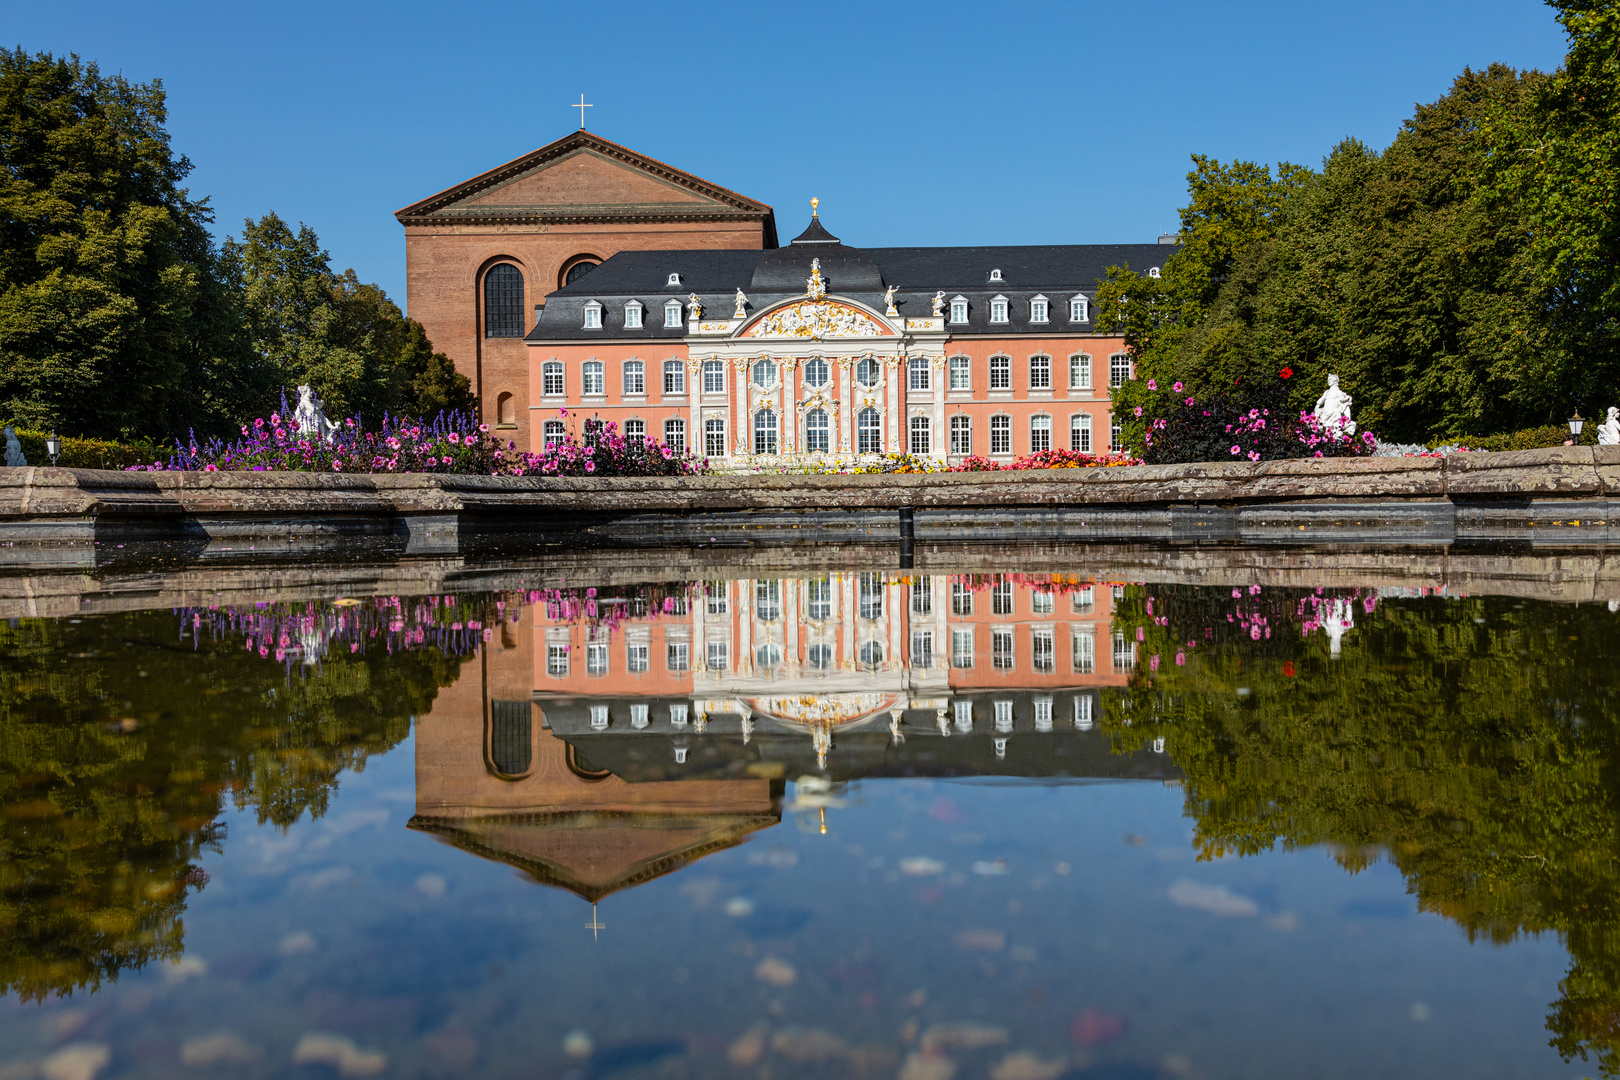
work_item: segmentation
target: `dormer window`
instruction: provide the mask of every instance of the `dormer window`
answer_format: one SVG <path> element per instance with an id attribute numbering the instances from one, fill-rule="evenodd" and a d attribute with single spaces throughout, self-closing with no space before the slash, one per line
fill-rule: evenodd
<path id="1" fill-rule="evenodd" d="M 637 301 L 631 301 L 624 306 L 624 328 L 629 329 L 640 329 L 643 325 L 643 306 Z"/>
<path id="2" fill-rule="evenodd" d="M 673 272 L 668 275 L 666 286 L 672 286 L 677 287 L 681 285 L 681 276 L 678 272 Z"/>
<path id="3" fill-rule="evenodd" d="M 989 280 L 992 282 L 1001 282 L 1004 280 L 1002 270 L 998 268 L 990 270 Z"/>
<path id="4" fill-rule="evenodd" d="M 665 306 L 665 317 L 664 326 L 677 328 L 682 325 L 682 304 L 676 300 L 669 300 Z"/>
<path id="5" fill-rule="evenodd" d="M 1161 276 L 1161 271 L 1159 267 L 1155 266 L 1148 269 L 1148 276 L 1153 279 L 1159 279 Z"/>
<path id="6" fill-rule="evenodd" d="M 1030 322 L 1035 323 L 1045 323 L 1049 321 L 1048 315 L 1049 301 L 1044 295 L 1038 295 L 1030 300 Z"/>
<path id="7" fill-rule="evenodd" d="M 1006 297 L 998 295 L 990 300 L 990 323 L 1008 323 L 1008 301 Z"/>
<path id="8" fill-rule="evenodd" d="M 957 296 L 950 303 L 950 322 L 955 323 L 968 323 L 969 302 L 965 297 Z"/>
<path id="9" fill-rule="evenodd" d="M 1071 322 L 1079 323 L 1089 321 L 1089 301 L 1084 295 L 1076 295 L 1069 301 L 1069 318 Z"/>
<path id="10" fill-rule="evenodd" d="M 584 304 L 584 329 L 600 329 L 602 325 L 602 305 L 598 302 L 593 300 Z"/>

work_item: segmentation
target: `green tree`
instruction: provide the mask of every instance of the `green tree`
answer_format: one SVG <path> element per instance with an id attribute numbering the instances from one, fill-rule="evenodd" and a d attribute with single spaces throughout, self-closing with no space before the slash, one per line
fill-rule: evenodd
<path id="1" fill-rule="evenodd" d="M 216 430 L 254 388 L 254 363 L 239 332 L 232 293 L 222 279 L 208 228 L 212 211 L 181 186 L 192 164 L 170 150 L 162 83 L 133 84 L 74 57 L 30 56 L 20 49 L 0 52 L 0 414 L 36 427 L 86 435 L 168 434 L 194 424 Z"/>

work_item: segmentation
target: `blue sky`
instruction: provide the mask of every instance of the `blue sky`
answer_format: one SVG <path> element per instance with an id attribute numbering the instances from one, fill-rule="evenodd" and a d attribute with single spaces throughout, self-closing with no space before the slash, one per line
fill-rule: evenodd
<path id="1" fill-rule="evenodd" d="M 7 2 L 6 45 L 83 56 L 132 79 L 165 81 L 174 146 L 193 160 L 192 190 L 212 197 L 221 236 L 269 209 L 315 228 L 340 270 L 351 266 L 404 303 L 403 237 L 392 211 L 553 140 L 579 124 L 568 103 L 586 94 L 590 130 L 775 206 L 784 240 L 799 232 L 815 194 L 828 227 L 851 245 L 1138 242 L 1174 228 L 1190 153 L 1314 165 L 1346 135 L 1384 148 L 1416 103 L 1435 100 L 1465 66 L 1557 67 L 1565 44 L 1549 8 L 1533 0 L 1364 0 L 1358 3 L 1261 2 L 820 4 L 600 3 L 182 3 L 87 0 L 56 4 Z"/>

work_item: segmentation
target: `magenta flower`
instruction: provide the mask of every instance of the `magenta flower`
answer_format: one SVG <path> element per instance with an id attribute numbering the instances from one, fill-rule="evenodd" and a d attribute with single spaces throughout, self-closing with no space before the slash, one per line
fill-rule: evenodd
<path id="1" fill-rule="evenodd" d="M 1147 385 L 1149 390 L 1157 391 L 1157 385 L 1155 379 L 1149 379 Z"/>
<path id="2" fill-rule="evenodd" d="M 1240 454 L 1241 450 L 1239 445 L 1234 444 L 1230 449 L 1230 453 L 1234 456 Z"/>

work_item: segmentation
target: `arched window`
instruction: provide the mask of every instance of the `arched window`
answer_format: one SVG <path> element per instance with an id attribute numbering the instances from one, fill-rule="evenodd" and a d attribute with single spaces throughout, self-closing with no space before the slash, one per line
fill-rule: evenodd
<path id="1" fill-rule="evenodd" d="M 758 454 L 777 454 L 778 422 L 776 413 L 769 409 L 762 409 L 754 415 L 754 442 L 753 453 Z"/>
<path id="2" fill-rule="evenodd" d="M 515 400 L 513 394 L 509 392 L 503 392 L 498 395 L 497 402 L 497 424 L 516 426 L 515 409 Z"/>
<path id="3" fill-rule="evenodd" d="M 782 653 L 780 647 L 774 644 L 765 644 L 756 649 L 755 658 L 756 666 L 761 669 L 772 669 L 779 666 L 782 661 Z"/>
<path id="4" fill-rule="evenodd" d="M 524 282 L 522 272 L 515 266 L 503 262 L 490 268 L 484 278 L 485 337 L 521 337 L 524 332 Z"/>
<path id="5" fill-rule="evenodd" d="M 526 700 L 508 701 L 492 700 L 490 704 L 490 765 L 497 776 L 518 777 L 528 773 L 532 761 L 531 716 L 531 703 Z"/>
<path id="6" fill-rule="evenodd" d="M 820 388 L 827 385 L 829 377 L 829 366 L 826 360 L 818 357 L 810 360 L 805 364 L 803 377 L 806 385 L 812 388 Z"/>
<path id="7" fill-rule="evenodd" d="M 830 445 L 830 428 L 827 411 L 815 408 L 807 413 L 805 419 L 805 450 L 812 452 L 828 452 Z"/>
<path id="8" fill-rule="evenodd" d="M 565 440 L 565 424 L 559 420 L 549 420 L 544 423 L 543 430 L 543 444 L 547 447 L 559 445 Z"/>
<path id="9" fill-rule="evenodd" d="M 864 643 L 859 650 L 860 663 L 868 670 L 875 670 L 882 665 L 884 658 L 884 648 L 879 642 L 872 640 Z"/>
<path id="10" fill-rule="evenodd" d="M 600 264 L 587 258 L 572 262 L 565 272 L 563 286 L 571 284 L 584 276 Z"/>
<path id="11" fill-rule="evenodd" d="M 778 366 L 775 361 L 766 358 L 762 358 L 753 365 L 753 381 L 755 385 L 764 388 L 772 387 L 776 384 L 778 376 Z"/>
<path id="12" fill-rule="evenodd" d="M 877 360 L 869 357 L 861 360 L 855 365 L 855 381 L 861 386 L 870 388 L 878 384 L 880 372 L 880 365 Z"/>
<path id="13" fill-rule="evenodd" d="M 824 644 L 813 644 L 807 651 L 807 658 L 810 665 L 814 670 L 821 671 L 829 670 L 834 664 L 834 651 L 831 646 Z"/>
<path id="14" fill-rule="evenodd" d="M 876 409 L 868 408 L 860 412 L 857 421 L 858 444 L 857 453 L 880 453 L 882 449 L 882 424 L 880 415 Z"/>

